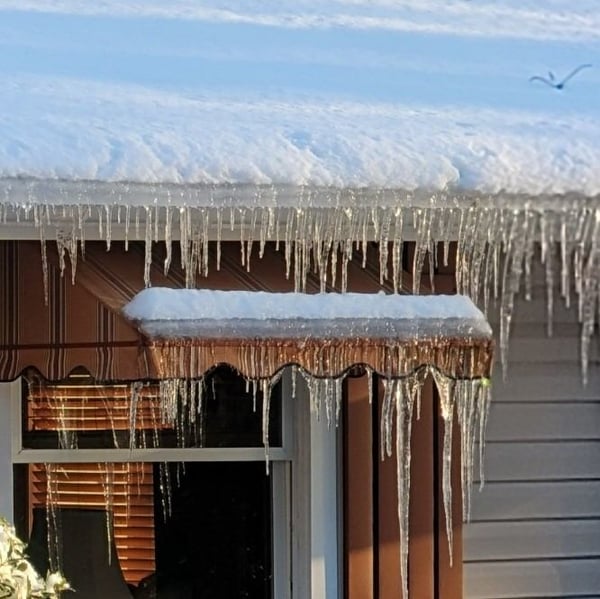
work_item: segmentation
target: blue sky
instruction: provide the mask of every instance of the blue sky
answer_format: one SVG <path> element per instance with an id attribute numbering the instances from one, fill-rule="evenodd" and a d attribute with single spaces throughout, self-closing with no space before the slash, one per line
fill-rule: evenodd
<path id="1" fill-rule="evenodd" d="M 50 12 L 3 10 L 0 2 L 0 75 L 30 74 L 137 84 L 194 91 L 258 92 L 268 95 L 305 95 L 429 105 L 467 105 L 564 111 L 596 111 L 597 90 L 600 83 L 600 41 L 592 39 L 539 39 L 524 32 L 513 38 L 502 36 L 458 35 L 389 30 L 384 27 L 363 28 L 341 27 L 279 27 L 204 19 L 158 18 L 152 15 L 133 18 L 108 9 L 95 15 L 80 14 L 76 11 Z M 529 83 L 530 76 L 553 70 L 559 78 L 580 63 L 598 63 L 598 68 L 583 72 L 560 94 L 542 85 Z"/>

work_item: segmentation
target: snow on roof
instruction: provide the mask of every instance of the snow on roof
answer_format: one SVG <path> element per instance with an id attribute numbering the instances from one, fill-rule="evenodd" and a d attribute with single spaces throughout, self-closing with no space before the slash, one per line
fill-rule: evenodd
<path id="1" fill-rule="evenodd" d="M 149 288 L 140 292 L 123 309 L 124 316 L 138 324 L 148 337 L 186 338 L 195 337 L 221 337 L 226 328 L 230 335 L 242 337 L 281 337 L 286 338 L 313 335 L 337 338 L 370 336 L 388 338 L 405 338 L 417 335 L 475 337 L 491 337 L 491 329 L 484 316 L 468 297 L 459 295 L 405 296 L 396 294 L 326 293 L 315 294 L 156 288 Z"/>
<path id="2" fill-rule="evenodd" d="M 92 3 L 81 0 L 0 0 L 0 74 L 4 86 L 0 99 L 0 177 L 148 183 L 318 186 L 471 191 L 488 193 L 549 194 L 573 192 L 592 197 L 600 192 L 600 104 L 597 100 L 600 81 L 600 64 L 579 71 L 560 91 L 529 77 L 554 71 L 558 81 L 578 65 L 593 62 L 600 48 L 600 8 L 595 0 L 516 1 L 415 0 L 247 1 L 170 2 L 105 0 Z"/>

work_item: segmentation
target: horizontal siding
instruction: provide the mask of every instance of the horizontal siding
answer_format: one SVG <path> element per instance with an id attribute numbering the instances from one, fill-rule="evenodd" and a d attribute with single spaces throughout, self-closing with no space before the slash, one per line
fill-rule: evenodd
<path id="1" fill-rule="evenodd" d="M 582 386 L 581 381 L 581 373 L 577 365 L 560 361 L 552 363 L 545 362 L 536 364 L 530 362 L 510 363 L 509 375 L 505 381 L 498 370 L 492 382 L 495 403 L 502 402 L 523 401 L 534 402 L 541 401 L 545 402 L 565 400 L 574 401 L 598 401 L 600 386 L 600 369 L 592 368 L 589 373 L 587 386 Z"/>
<path id="2" fill-rule="evenodd" d="M 600 556 L 600 519 L 595 520 L 550 520 L 531 522 L 505 522 L 477 523 L 467 527 L 464 537 L 466 541 L 464 556 L 465 562 L 481 562 L 484 555 L 486 560 L 527 559 L 531 556 L 538 558 L 582 558 Z"/>
<path id="3" fill-rule="evenodd" d="M 534 481 L 586 479 L 600 478 L 600 441 L 563 441 L 559 443 L 533 442 L 516 442 L 506 443 L 488 442 L 486 447 L 485 460 L 485 472 L 488 481 L 500 482 L 529 480 Z"/>
<path id="4" fill-rule="evenodd" d="M 600 481 L 561 481 L 553 482 L 487 483 L 481 493 L 475 491 L 472 509 L 472 520 L 477 521 L 574 517 L 600 517 Z"/>
<path id="5" fill-rule="evenodd" d="M 476 596 L 482 599 L 519 598 L 534 598 L 538 599 L 556 597 L 564 599 L 568 597 L 600 597 L 600 559 L 569 559 L 565 560 L 554 560 L 519 562 L 500 562 L 484 564 L 465 564 L 465 593 L 468 598 Z"/>
<path id="6" fill-rule="evenodd" d="M 517 441 L 526 440 L 537 441 L 544 440 L 548 441 L 569 440 L 597 440 L 600 429 L 600 403 L 587 403 L 581 404 L 573 402 L 555 403 L 537 402 L 533 404 L 496 403 L 492 405 L 486 438 L 490 441 Z"/>
<path id="7" fill-rule="evenodd" d="M 516 327 L 522 324 L 529 324 L 533 322 L 546 323 L 546 294 L 544 289 L 536 288 L 530 301 L 520 301 L 512 321 Z M 573 323 L 573 314 L 571 310 L 567 308 L 562 300 L 555 296 L 552 321 L 554 326 L 564 323 Z M 489 319 L 496 322 L 498 319 L 497 315 L 492 314 Z"/>
<path id="8" fill-rule="evenodd" d="M 546 324 L 540 323 L 521 324 L 512 328 L 510 346 L 509 373 L 511 364 L 560 362 L 575 366 L 574 372 L 577 373 L 580 362 L 580 326 L 576 323 L 568 324 L 564 323 L 556 325 L 553 337 L 546 337 Z M 597 361 L 599 357 L 598 349 L 594 343 L 590 347 L 590 356 L 593 361 Z M 497 358 L 498 362 L 501 356 L 499 351 Z"/>
<path id="9" fill-rule="evenodd" d="M 600 368 L 598 364 L 598 344 L 593 344 L 588 386 L 582 387 L 580 363 L 580 328 L 573 311 L 569 311 L 557 300 L 553 337 L 546 336 L 544 289 L 536 289 L 536 298 L 531 302 L 518 301 L 514 316 L 509 355 L 508 377 L 504 380 L 498 363 L 493 384 L 493 401 L 488 428 L 485 469 L 487 483 L 481 493 L 473 493 L 472 523 L 464 528 L 464 596 L 472 599 L 566 597 L 600 597 Z"/>

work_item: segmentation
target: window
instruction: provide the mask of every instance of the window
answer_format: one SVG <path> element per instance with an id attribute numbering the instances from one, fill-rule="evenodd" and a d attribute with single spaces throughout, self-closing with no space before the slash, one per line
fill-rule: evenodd
<path id="1" fill-rule="evenodd" d="M 292 556 L 292 525 L 296 535 L 306 523 L 300 523 L 300 510 L 293 500 L 299 472 L 306 470 L 297 454 L 290 424 L 293 405 L 303 403 L 290 401 L 290 385 L 286 378 L 273 391 L 269 416 L 271 475 L 266 475 L 265 454 L 262 444 L 262 399 L 228 368 L 220 368 L 205 378 L 201 403 L 196 396 L 195 421 L 192 426 L 165 426 L 160 420 L 157 385 L 151 382 L 138 387 L 139 396 L 135 416 L 135 449 L 130 449 L 129 385 L 97 385 L 81 372 L 62 384 L 50 384 L 30 378 L 23 386 L 22 399 L 13 401 L 13 459 L 28 507 L 21 516 L 29 529 L 35 508 L 99 508 L 113 512 L 114 540 L 121 569 L 129 585 L 153 585 L 166 591 L 175 579 L 192 591 L 195 584 L 211 590 L 214 596 L 291 597 L 291 564 L 295 562 L 296 577 L 303 568 L 301 556 Z M 232 564 L 239 565 L 239 576 L 232 576 Z M 200 572 L 197 562 L 207 566 Z"/>

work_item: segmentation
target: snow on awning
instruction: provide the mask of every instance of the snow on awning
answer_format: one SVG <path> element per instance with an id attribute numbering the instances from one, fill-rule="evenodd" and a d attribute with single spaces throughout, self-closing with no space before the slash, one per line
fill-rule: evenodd
<path id="1" fill-rule="evenodd" d="M 135 323 L 148 341 L 150 354 L 156 371 L 163 378 L 193 378 L 203 376 L 206 371 L 222 362 L 229 363 L 251 380 L 270 378 L 286 365 L 295 363 L 314 377 L 340 377 L 354 365 L 363 364 L 388 379 L 410 375 L 424 365 L 434 368 L 447 377 L 465 379 L 489 377 L 492 360 L 491 329 L 482 314 L 466 296 L 413 296 L 349 293 L 344 294 L 328 293 L 313 294 L 150 288 L 139 293 L 123 310 L 126 317 Z"/>

